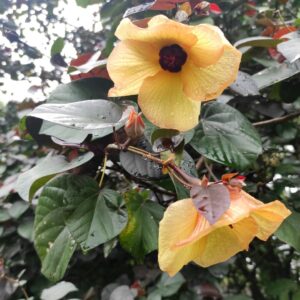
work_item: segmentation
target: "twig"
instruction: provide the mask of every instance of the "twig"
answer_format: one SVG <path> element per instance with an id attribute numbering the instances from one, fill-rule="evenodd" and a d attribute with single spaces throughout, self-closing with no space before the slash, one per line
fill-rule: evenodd
<path id="1" fill-rule="evenodd" d="M 20 284 L 19 280 L 8 276 L 6 275 L 4 275 L 3 278 L 4 278 L 10 282 L 14 284 L 18 284 L 17 285 L 21 290 L 26 300 L 30 299 L 29 298 L 29 296 L 24 287 L 21 285 Z"/>
<path id="2" fill-rule="evenodd" d="M 300 111 L 296 111 L 296 112 L 286 115 L 282 117 L 279 117 L 268 120 L 252 123 L 253 126 L 258 127 L 272 124 L 276 124 L 284 122 L 295 118 L 299 116 L 300 116 Z"/>
<path id="3" fill-rule="evenodd" d="M 187 183 L 182 179 L 169 167 L 167 167 L 168 170 L 171 176 L 172 176 L 186 188 L 189 189 L 193 188 L 191 187 L 193 186 Z"/>
<path id="4" fill-rule="evenodd" d="M 207 170 L 209 174 L 215 181 L 219 181 L 219 180 L 215 175 L 212 170 L 211 166 L 209 166 L 209 165 L 205 159 L 204 158 L 204 163 L 205 167 Z"/>
<path id="5" fill-rule="evenodd" d="M 106 152 L 103 160 L 103 164 L 101 177 L 99 183 L 99 188 L 103 187 L 102 186 L 105 174 L 105 172 L 107 165 L 107 159 L 108 155 Z"/>
<path id="6" fill-rule="evenodd" d="M 204 161 L 204 157 L 202 155 L 198 160 L 196 164 L 196 168 L 198 171 L 201 167 Z"/>
<path id="7" fill-rule="evenodd" d="M 153 191 L 163 194 L 171 196 L 176 196 L 176 193 L 169 191 L 150 183 L 143 180 L 132 175 L 122 168 L 115 162 L 113 162 L 115 167 L 107 167 L 107 169 L 112 170 L 119 172 L 125 176 L 127 178 L 134 181 L 139 184 L 144 186 L 152 190 Z"/>

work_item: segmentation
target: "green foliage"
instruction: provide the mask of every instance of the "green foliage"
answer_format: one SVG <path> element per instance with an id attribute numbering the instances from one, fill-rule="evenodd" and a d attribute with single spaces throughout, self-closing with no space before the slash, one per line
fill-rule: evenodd
<path id="1" fill-rule="evenodd" d="M 165 272 L 161 277 L 154 290 L 149 294 L 148 299 L 149 300 L 161 300 L 163 296 L 164 297 L 168 297 L 173 295 L 177 293 L 180 288 L 185 282 L 185 280 L 181 273 L 176 274 L 174 277 L 169 277 Z"/>
<path id="2" fill-rule="evenodd" d="M 56 39 L 53 44 L 50 51 L 51 56 L 54 56 L 56 54 L 60 54 L 64 47 L 64 39 L 59 37 L 59 38 Z"/>
<path id="3" fill-rule="evenodd" d="M 299 252 L 300 252 L 300 237 L 298 233 L 300 224 L 300 213 L 294 212 L 293 212 L 284 222 L 280 228 L 276 231 L 275 235 L 281 240 L 292 246 Z"/>
<path id="4" fill-rule="evenodd" d="M 44 158 L 33 168 L 21 174 L 18 179 L 17 186 L 17 191 L 22 198 L 27 201 L 31 201 L 33 197 L 37 190 L 43 186 L 52 178 L 57 174 L 62 173 L 80 166 L 90 160 L 94 155 L 91 151 L 77 157 L 70 162 L 66 160 L 65 156 L 60 155 L 54 156 L 48 156 Z"/>
<path id="5" fill-rule="evenodd" d="M 65 103 L 81 101 L 85 100 L 100 99 L 107 99 L 107 93 L 109 89 L 112 85 L 111 81 L 105 79 L 97 78 L 88 78 L 74 81 L 69 83 L 60 85 L 50 94 L 48 98 L 47 103 Z"/>
<path id="6" fill-rule="evenodd" d="M 75 209 L 66 220 L 67 224 L 72 236 L 81 247 L 85 251 L 89 250 L 109 241 L 110 241 L 122 231 L 126 225 L 127 221 L 127 213 L 123 206 L 123 200 L 119 193 L 112 190 L 106 189 L 101 190 L 100 194 L 96 188 L 90 195 L 86 194 L 79 201 Z"/>
<path id="7" fill-rule="evenodd" d="M 116 40 L 114 31 L 125 14 L 137 20 L 155 15 L 162 11 L 150 11 L 153 3 L 137 0 L 76 0 L 78 6 L 100 9 L 103 31 L 96 33 L 67 22 L 58 12 L 58 1 L 33 0 L 21 7 L 19 1 L 2 1 L 0 5 L 2 34 L 6 44 L 0 49 L 1 67 L 1 92 L 6 96 L 5 79 L 40 83 L 29 88 L 34 92 L 26 100 L 48 99 L 38 107 L 31 101 L 18 104 L 11 102 L 4 107 L 0 106 L 0 298 L 15 300 L 28 297 L 21 291 L 26 290 L 30 299 L 54 300 L 66 298 L 114 300 L 134 299 L 149 300 L 195 300 L 201 297 L 205 299 L 247 300 L 296 300 L 300 299 L 299 278 L 299 258 L 300 246 L 299 229 L 299 137 L 299 35 L 289 40 L 260 36 L 270 23 L 280 27 L 283 23 L 299 25 L 299 1 L 256 1 L 257 16 L 248 16 L 248 1 L 216 1 L 222 10 L 222 15 L 211 14 L 207 19 L 193 13 L 188 22 L 195 24 L 206 22 L 220 26 L 228 39 L 243 52 L 242 63 L 237 81 L 214 102 L 202 105 L 201 121 L 195 129 L 182 133 L 158 128 L 143 117 L 146 127 L 145 136 L 129 145 L 151 153 L 156 159 L 167 159 L 174 154 L 178 165 L 188 174 L 200 178 L 205 174 L 213 182 L 213 175 L 220 179 L 223 173 L 242 172 L 246 176 L 247 190 L 262 201 L 281 200 L 294 211 L 268 242 L 254 241 L 249 250 L 222 264 L 206 269 L 190 264 L 172 279 L 158 269 L 156 253 L 159 223 L 167 206 L 177 200 L 191 197 L 189 191 L 159 164 L 151 162 L 145 156 L 128 151 L 105 148 L 115 142 L 122 143 L 126 140 L 123 128 L 128 116 L 121 118 L 128 105 L 138 106 L 123 99 L 107 100 L 107 93 L 113 85 L 112 80 L 101 78 L 83 78 L 87 75 L 96 76 L 92 69 L 102 67 Z M 36 58 L 41 58 L 43 50 L 38 50 L 28 44 L 24 15 L 28 24 L 35 18 L 38 29 L 47 39 L 54 69 L 42 68 Z M 95 62 L 78 67 L 66 66 L 62 68 L 64 61 L 60 54 L 63 50 L 67 63 L 75 57 L 66 53 L 65 43 L 73 45 L 79 56 L 87 52 L 94 53 Z M 71 70 L 79 70 L 81 79 L 59 85 L 63 73 L 67 76 Z M 58 22 L 65 27 L 65 35 L 63 39 L 52 33 L 50 26 Z M 269 55 L 270 47 L 288 59 L 282 62 Z M 176 4 L 174 9 L 162 12 L 170 17 L 176 15 Z M 22 121 L 21 132 L 16 128 L 19 118 L 29 113 Z M 104 154 L 108 154 L 107 168 L 104 173 L 103 163 Z M 107 122 L 102 122 L 96 115 L 107 116 Z M 16 191 L 26 200 L 32 200 L 31 206 L 23 201 Z M 42 92 L 42 98 L 34 96 L 37 91 Z M 101 190 L 98 182 L 103 174 Z M 54 285 L 51 281 L 64 280 Z M 36 17 L 40 13 L 48 18 Z M 49 93 L 54 85 L 59 86 Z M 41 144 L 54 149 L 45 149 Z M 46 55 L 42 60 L 50 60 Z M 159 154 L 152 152 L 164 150 Z"/>
<path id="8" fill-rule="evenodd" d="M 126 207 L 128 211 L 128 222 L 125 228 L 121 233 L 120 240 L 122 247 L 129 252 L 136 258 L 139 260 L 143 259 L 145 255 L 157 249 L 158 231 L 158 226 L 159 222 L 162 218 L 164 210 L 160 205 L 149 200 L 149 194 L 146 192 L 138 193 L 134 192 L 130 192 L 125 195 Z"/>
<path id="9" fill-rule="evenodd" d="M 210 159 L 234 168 L 243 169 L 251 165 L 262 151 L 262 148 L 259 135 L 247 119 L 240 113 L 233 108 L 227 105 L 219 103 L 212 103 L 204 106 L 201 117 L 202 117 L 202 121 L 196 129 L 195 134 L 191 142 L 192 147 L 201 154 Z"/>

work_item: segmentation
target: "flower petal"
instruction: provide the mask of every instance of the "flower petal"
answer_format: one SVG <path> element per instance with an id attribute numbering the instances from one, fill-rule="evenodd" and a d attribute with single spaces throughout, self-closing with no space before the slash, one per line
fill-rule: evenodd
<path id="1" fill-rule="evenodd" d="M 163 15 L 159 15 L 152 18 L 148 23 L 148 28 L 143 28 L 139 27 L 133 24 L 130 19 L 126 18 L 122 20 L 117 29 L 115 35 L 121 40 L 127 40 L 127 39 L 140 41 L 154 44 L 160 48 L 167 45 L 175 44 L 179 44 L 180 46 L 188 48 L 195 44 L 197 40 L 196 36 L 193 34 L 192 29 L 193 27 L 186 25 L 180 23 L 169 19 Z"/>
<path id="2" fill-rule="evenodd" d="M 161 270 L 168 272 L 172 276 L 176 274 L 184 265 L 198 256 L 199 250 L 196 244 L 185 247 L 176 247 L 177 242 L 185 239 L 192 234 L 198 219 L 198 213 L 191 199 L 185 199 L 176 202 L 169 206 L 165 212 L 164 216 L 160 223 L 159 230 L 159 250 L 158 259 Z"/>
<path id="3" fill-rule="evenodd" d="M 203 267 L 207 267 L 227 260 L 234 255 L 239 252 L 244 250 L 248 250 L 249 244 L 253 239 L 257 233 L 258 229 L 255 221 L 250 217 L 248 217 L 232 225 L 219 228 L 213 231 L 208 235 L 199 240 L 196 244 L 198 244 L 197 248 L 202 250 L 198 252 L 198 257 L 193 261 Z"/>
<path id="4" fill-rule="evenodd" d="M 291 211 L 286 208 L 284 204 L 277 200 L 270 203 L 266 204 L 259 208 L 255 210 L 251 213 L 252 218 L 255 220 L 259 227 L 259 231 L 257 237 L 262 240 L 265 241 L 276 231 L 284 220 L 286 218 L 291 214 Z"/>
<path id="5" fill-rule="evenodd" d="M 157 50 L 152 45 L 137 41 L 130 41 L 122 41 L 115 47 L 108 59 L 107 66 L 108 71 L 111 78 L 116 86 L 109 91 L 109 96 L 113 97 L 138 94 L 140 88 L 145 78 L 152 76 L 159 72 L 160 68 L 158 61 L 159 59 Z"/>
<path id="6" fill-rule="evenodd" d="M 193 33 L 197 36 L 197 43 L 191 48 L 189 53 L 190 57 L 194 64 L 198 67 L 206 67 L 210 65 L 215 64 L 221 57 L 224 51 L 224 45 L 223 41 L 222 36 L 219 31 L 213 29 L 214 26 L 207 26 L 203 24 L 194 27 Z"/>
<path id="7" fill-rule="evenodd" d="M 139 93 L 138 103 L 141 109 L 144 114 L 151 122 L 160 127 L 176 129 L 180 131 L 186 131 L 197 125 L 200 111 L 200 102 L 191 101 L 183 92 L 183 88 L 180 76 L 178 73 L 171 73 L 166 71 L 162 71 L 152 77 L 147 78 L 143 83 Z"/>
<path id="8" fill-rule="evenodd" d="M 202 101 L 209 100 L 213 99 L 217 97 L 222 93 L 224 89 L 234 82 L 237 76 L 238 71 L 241 58 L 241 53 L 232 46 L 230 45 L 225 45 L 223 54 L 216 64 L 211 65 L 205 68 L 200 68 L 195 65 L 191 59 L 188 60 L 183 67 L 182 74 L 183 83 L 184 87 L 184 93 L 192 99 L 196 101 Z"/>

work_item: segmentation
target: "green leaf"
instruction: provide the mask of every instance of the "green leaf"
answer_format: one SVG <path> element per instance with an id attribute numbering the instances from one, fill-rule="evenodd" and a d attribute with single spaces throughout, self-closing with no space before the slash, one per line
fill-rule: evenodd
<path id="1" fill-rule="evenodd" d="M 27 203 L 23 201 L 18 201 L 14 203 L 13 203 L 11 207 L 8 210 L 9 215 L 13 218 L 16 219 L 18 219 L 29 207 L 28 203 Z"/>
<path id="2" fill-rule="evenodd" d="M 118 239 L 117 238 L 113 238 L 113 239 L 104 243 L 103 248 L 104 256 L 106 259 L 109 255 L 117 245 L 118 241 Z"/>
<path id="3" fill-rule="evenodd" d="M 259 90 L 256 83 L 253 79 L 252 76 L 244 72 L 239 71 L 238 74 L 238 76 L 235 82 L 234 83 L 230 85 L 230 89 L 236 93 L 243 96 L 255 95 L 259 95 Z"/>
<path id="4" fill-rule="evenodd" d="M 42 125 L 39 131 L 40 136 L 41 135 L 46 135 L 51 136 L 65 142 L 70 143 L 76 143 L 80 144 L 81 143 L 87 138 L 88 134 L 87 132 L 77 129 L 64 126 L 60 125 L 50 122 L 46 121 L 42 121 Z"/>
<path id="5" fill-rule="evenodd" d="M 57 174 L 73 169 L 87 162 L 95 156 L 92 152 L 88 152 L 72 160 L 71 162 L 67 161 L 65 156 L 61 155 L 52 156 L 50 155 L 43 159 L 33 168 L 21 174 L 18 179 L 17 184 L 17 191 L 24 200 L 31 201 L 36 191 L 46 183 L 53 177 Z"/>
<path id="6" fill-rule="evenodd" d="M 291 294 L 292 294 L 298 290 L 297 282 L 291 279 L 285 278 L 281 278 L 267 284 L 266 288 L 266 292 L 268 296 L 269 296 L 273 299 L 284 300 L 290 300 L 291 298 Z"/>
<path id="7" fill-rule="evenodd" d="M 3 208 L 0 208 L 0 222 L 4 222 L 10 220 L 11 218 L 10 214 L 9 214 L 7 209 Z"/>
<path id="8" fill-rule="evenodd" d="M 25 239 L 26 239 L 32 242 L 33 240 L 33 229 L 34 225 L 33 220 L 29 219 L 28 220 L 22 221 L 19 225 L 17 229 L 18 234 Z"/>
<path id="9" fill-rule="evenodd" d="M 278 52 L 280 52 L 291 64 L 300 58 L 300 50 L 299 52 L 300 46 L 300 38 L 298 37 L 297 37 L 284 42 L 278 45 L 277 48 Z"/>
<path id="10" fill-rule="evenodd" d="M 94 4 L 101 3 L 101 0 L 76 0 L 76 3 L 77 5 L 82 7 L 85 8 L 90 5 Z"/>
<path id="11" fill-rule="evenodd" d="M 102 189 L 98 196 L 98 188 L 89 196 L 86 195 L 80 199 L 79 203 L 72 214 L 66 219 L 67 226 L 76 242 L 81 245 L 82 249 L 86 251 L 96 247 L 99 245 L 109 241 L 118 235 L 123 230 L 127 223 L 127 212 L 122 208 L 123 204 L 122 197 L 115 191 L 108 189 Z"/>
<path id="12" fill-rule="evenodd" d="M 281 39 L 274 39 L 270 37 L 267 37 L 257 36 L 255 37 L 251 37 L 242 39 L 236 42 L 234 45 L 236 48 L 249 47 L 262 47 L 266 48 L 275 47 L 280 43 L 284 41 Z"/>
<path id="13" fill-rule="evenodd" d="M 256 160 L 257 156 L 262 152 L 262 148 L 260 138 L 257 132 L 251 124 L 240 112 L 228 105 L 216 102 L 207 104 L 203 107 L 201 121 L 197 128 L 194 136 L 190 144 L 198 152 L 204 156 L 212 160 L 237 169 L 244 169 Z"/>
<path id="14" fill-rule="evenodd" d="M 169 129 L 161 129 L 153 124 L 147 119 L 143 116 L 142 117 L 145 124 L 145 129 L 144 134 L 147 139 L 151 144 L 152 142 L 152 135 L 155 131 L 160 130 L 165 130 L 169 131 Z M 185 140 L 185 144 L 188 144 L 191 140 L 194 134 L 194 129 L 191 129 L 191 130 L 184 132 L 180 133 L 183 134 Z M 175 129 L 174 131 L 176 131 Z M 172 129 L 171 130 L 172 132 Z"/>
<path id="15" fill-rule="evenodd" d="M 51 48 L 51 52 L 50 50 L 51 56 L 54 56 L 56 54 L 60 54 L 64 47 L 64 39 L 60 37 L 58 37 L 54 42 Z"/>
<path id="16" fill-rule="evenodd" d="M 88 78 L 84 79 L 78 80 L 65 84 L 59 85 L 50 95 L 46 103 L 67 103 L 81 101 L 85 100 L 100 99 L 106 99 L 107 97 L 108 91 L 113 85 L 111 81 L 106 79 L 100 78 Z"/>
<path id="17" fill-rule="evenodd" d="M 128 210 L 128 223 L 126 227 L 120 235 L 120 241 L 123 248 L 132 254 L 135 258 L 139 260 L 143 259 L 145 255 L 157 249 L 158 233 L 158 226 L 159 222 L 162 218 L 164 212 L 163 207 L 156 203 L 148 200 L 149 196 L 147 192 L 141 192 L 131 191 L 126 194 L 126 206 Z"/>
<path id="18" fill-rule="evenodd" d="M 292 213 L 283 223 L 276 232 L 275 235 L 277 238 L 293 247 L 299 252 L 300 252 L 300 235 L 299 231 L 300 225 L 300 213 L 294 212 L 292 212 Z"/>
<path id="19" fill-rule="evenodd" d="M 42 119 L 60 125 L 84 131 L 88 134 L 95 134 L 100 138 L 113 132 L 113 127 L 117 130 L 123 126 L 128 118 L 130 112 L 132 108 L 131 102 L 120 102 L 120 105 L 108 100 L 88 100 L 84 101 L 62 104 L 44 104 L 37 107 L 29 114 L 29 116 Z"/>
<path id="20" fill-rule="evenodd" d="M 162 171 L 160 165 L 137 154 L 127 151 L 122 151 L 120 154 L 120 162 L 122 166 L 127 172 L 136 177 L 146 178 L 151 179 L 158 179 L 163 177 Z M 147 140 L 142 137 L 136 142 L 136 147 L 143 149 L 149 152 L 152 152 L 152 148 L 150 144 Z"/>
<path id="21" fill-rule="evenodd" d="M 177 273 L 175 276 L 171 277 L 167 276 L 169 275 L 165 273 L 163 273 L 160 280 L 157 284 L 156 286 L 159 294 L 163 297 L 168 297 L 174 295 L 180 288 L 185 282 L 185 279 L 181 273 Z"/>
<path id="22" fill-rule="evenodd" d="M 252 76 L 252 77 L 256 83 L 260 90 L 279 82 L 289 78 L 299 73 L 300 71 L 300 61 L 297 61 L 291 64 L 287 63 L 283 63 L 278 66 L 273 67 L 265 69 L 253 75 Z"/>
<path id="23" fill-rule="evenodd" d="M 75 250 L 77 245 L 75 240 L 72 236 L 66 224 L 65 219 L 73 212 L 83 199 L 95 193 L 98 187 L 97 183 L 89 177 L 67 174 L 58 177 L 54 179 L 45 186 L 40 196 L 36 210 L 34 226 L 34 244 L 42 263 L 42 273 L 49 279 L 55 281 L 60 280 L 63 276 L 67 268 L 69 262 Z"/>

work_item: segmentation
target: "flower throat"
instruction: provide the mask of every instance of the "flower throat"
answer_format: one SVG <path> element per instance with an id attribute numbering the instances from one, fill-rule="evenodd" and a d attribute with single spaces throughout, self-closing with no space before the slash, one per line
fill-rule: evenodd
<path id="1" fill-rule="evenodd" d="M 173 45 L 162 47 L 159 53 L 159 61 L 160 65 L 164 70 L 176 73 L 176 72 L 180 72 L 187 59 L 187 55 L 183 48 L 176 44 L 173 44 Z"/>

